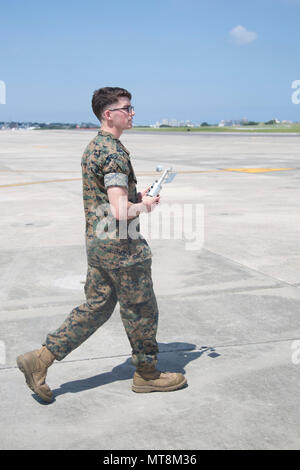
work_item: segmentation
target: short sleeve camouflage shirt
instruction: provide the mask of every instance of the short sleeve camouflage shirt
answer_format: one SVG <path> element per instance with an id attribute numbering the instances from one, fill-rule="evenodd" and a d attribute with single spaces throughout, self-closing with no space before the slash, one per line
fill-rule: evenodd
<path id="1" fill-rule="evenodd" d="M 83 197 L 86 222 L 86 237 L 87 251 L 89 264 L 101 265 L 107 269 L 114 269 L 135 264 L 151 257 L 151 251 L 146 241 L 139 232 L 139 220 L 138 216 L 127 221 L 117 221 L 111 211 L 107 193 L 107 189 L 112 186 L 118 186 L 126 188 L 128 192 L 128 200 L 133 203 L 138 202 L 136 187 L 137 180 L 131 162 L 129 152 L 120 141 L 110 133 L 100 130 L 95 138 L 89 143 L 82 157 Z"/>

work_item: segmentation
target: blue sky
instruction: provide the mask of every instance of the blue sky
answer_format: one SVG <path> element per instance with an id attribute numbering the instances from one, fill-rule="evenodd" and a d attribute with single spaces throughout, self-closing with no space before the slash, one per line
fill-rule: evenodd
<path id="1" fill-rule="evenodd" d="M 238 119 L 244 117 L 252 120 L 285 119 L 300 121 L 300 106 L 292 103 L 292 82 L 300 79 L 300 35 L 299 30 L 300 0 L 208 0 L 153 0 L 149 1 L 55 0 L 48 1 L 20 0 L 9 2 L 0 0 L 0 52 L 0 79 L 6 83 L 6 104 L 0 104 L 0 120 L 28 120 L 64 122 L 96 121 L 90 106 L 92 91 L 103 86 L 120 86 L 131 90 L 136 111 L 135 124 L 148 124 L 164 118 L 214 123 L 222 119 Z"/>

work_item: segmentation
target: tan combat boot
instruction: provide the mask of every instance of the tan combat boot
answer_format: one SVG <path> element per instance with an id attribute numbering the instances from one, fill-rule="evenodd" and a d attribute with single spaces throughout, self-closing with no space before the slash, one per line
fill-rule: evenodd
<path id="1" fill-rule="evenodd" d="M 134 375 L 133 380 L 132 391 L 139 393 L 145 393 L 149 392 L 158 391 L 164 392 L 176 390 L 181 388 L 185 385 L 187 381 L 183 374 L 179 373 L 161 372 L 154 367 L 148 366 L 140 369 L 138 368 Z"/>
<path id="2" fill-rule="evenodd" d="M 48 367 L 52 364 L 55 359 L 54 355 L 44 346 L 41 349 L 28 352 L 23 355 L 18 356 L 16 360 L 19 369 L 24 373 L 27 385 L 34 392 L 41 398 L 46 402 L 50 403 L 53 399 L 53 394 L 49 387 L 45 382 Z"/>

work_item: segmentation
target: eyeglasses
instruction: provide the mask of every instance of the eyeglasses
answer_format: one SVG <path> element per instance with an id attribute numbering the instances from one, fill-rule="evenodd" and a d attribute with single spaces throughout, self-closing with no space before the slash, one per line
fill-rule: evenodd
<path id="1" fill-rule="evenodd" d="M 109 109 L 109 111 L 124 110 L 129 113 L 132 113 L 134 110 L 134 106 L 128 105 L 130 106 L 127 106 L 120 108 Z"/>

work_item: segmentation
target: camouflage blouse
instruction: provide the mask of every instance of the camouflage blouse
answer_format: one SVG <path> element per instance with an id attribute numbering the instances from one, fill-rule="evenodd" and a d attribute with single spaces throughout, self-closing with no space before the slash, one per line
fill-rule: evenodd
<path id="1" fill-rule="evenodd" d="M 113 186 L 125 187 L 128 191 L 128 200 L 133 203 L 138 202 L 136 187 L 137 180 L 130 159 L 129 152 L 120 141 L 110 133 L 100 130 L 97 135 L 86 148 L 82 158 L 83 196 L 86 224 L 86 240 L 88 260 L 90 265 L 101 266 L 106 269 L 114 269 L 131 265 L 151 258 L 151 251 L 146 241 L 139 232 L 139 220 L 138 216 L 126 221 L 117 221 L 111 211 L 106 188 Z"/>

